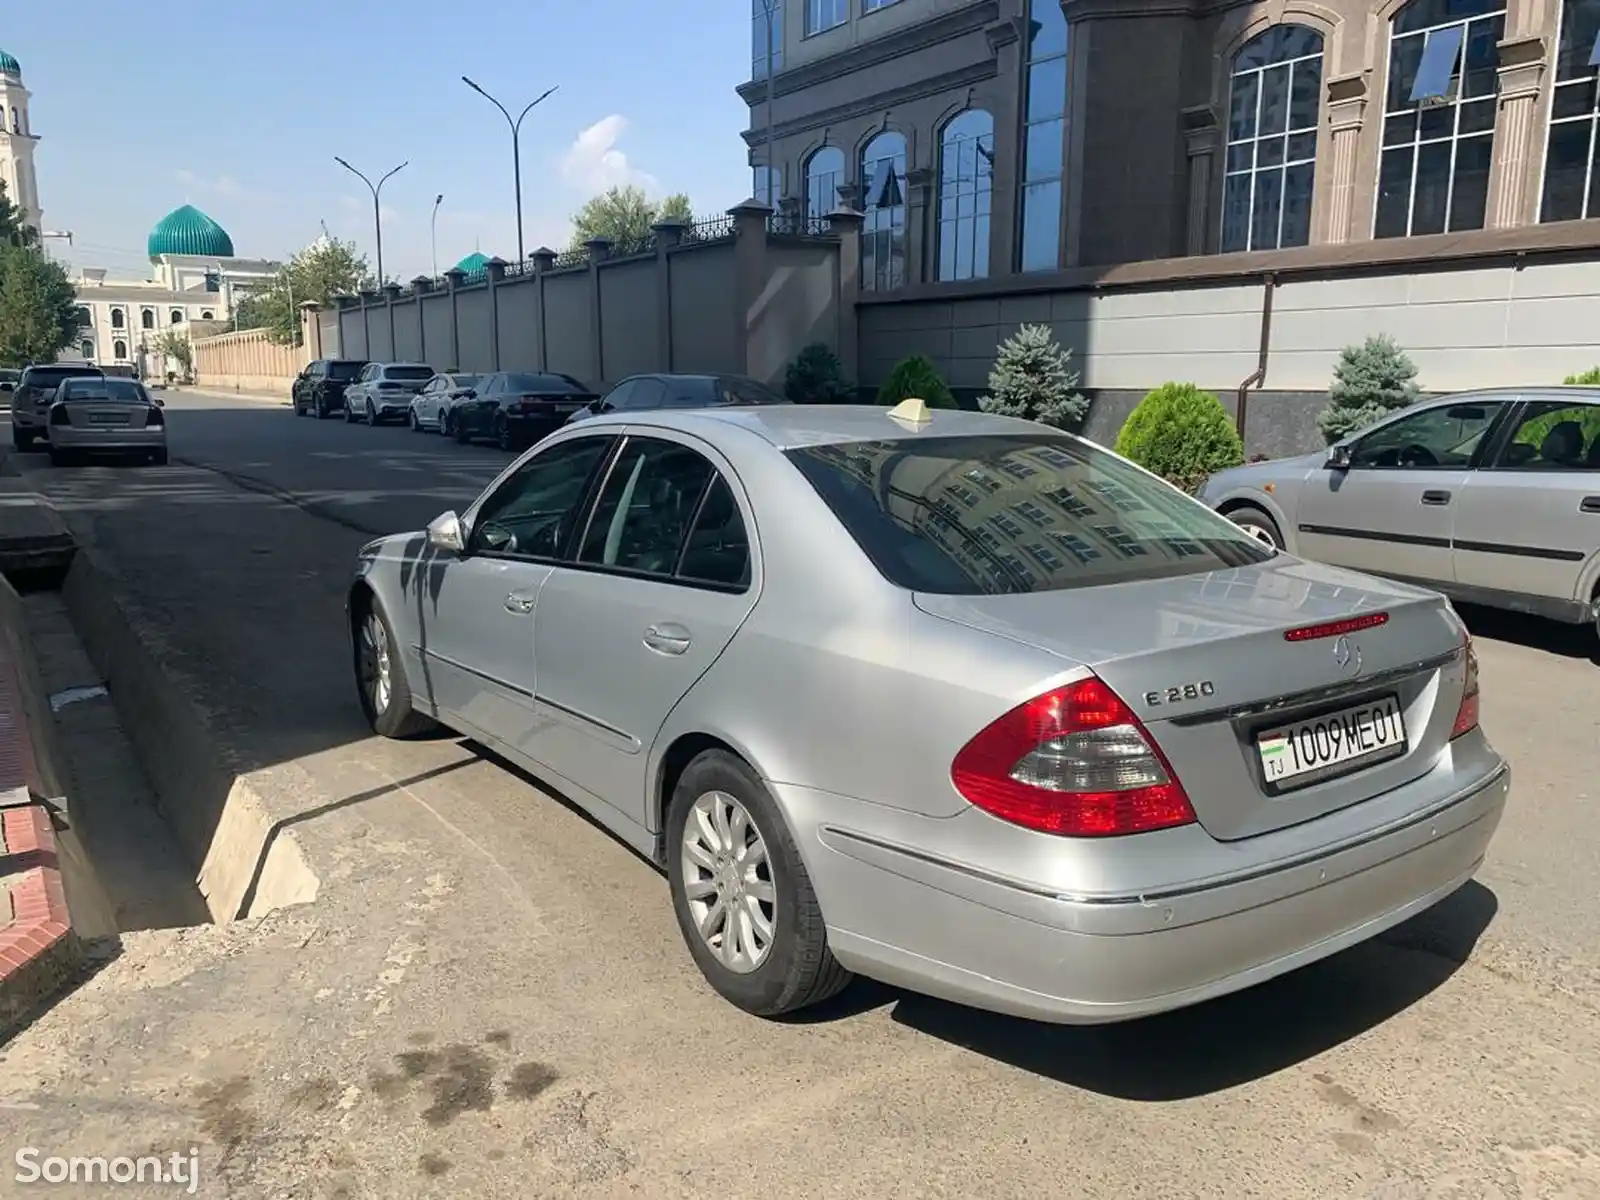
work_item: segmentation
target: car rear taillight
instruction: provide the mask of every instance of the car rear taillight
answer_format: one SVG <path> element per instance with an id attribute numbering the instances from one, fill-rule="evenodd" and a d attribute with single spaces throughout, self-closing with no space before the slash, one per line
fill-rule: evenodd
<path id="1" fill-rule="evenodd" d="M 976 806 L 1004 820 L 1033 830 L 1065 836 L 1096 837 L 1135 834 L 1192 823 L 1197 819 L 1184 789 L 1136 716 L 1108 685 L 1094 676 L 1031 699 L 1000 717 L 964 746 L 951 766 L 952 780 L 958 792 Z"/>
<path id="2" fill-rule="evenodd" d="M 164 414 L 162 409 L 153 405 L 147 409 L 145 423 L 146 427 L 164 427 Z"/>
<path id="3" fill-rule="evenodd" d="M 49 424 L 53 426 L 61 426 L 70 425 L 71 421 L 67 407 L 63 404 L 57 404 L 51 407 L 49 415 Z"/>
<path id="4" fill-rule="evenodd" d="M 1465 661 L 1465 687 L 1450 735 L 1453 739 L 1479 727 L 1480 701 L 1477 657 L 1469 633 L 1464 633 L 1462 642 Z"/>

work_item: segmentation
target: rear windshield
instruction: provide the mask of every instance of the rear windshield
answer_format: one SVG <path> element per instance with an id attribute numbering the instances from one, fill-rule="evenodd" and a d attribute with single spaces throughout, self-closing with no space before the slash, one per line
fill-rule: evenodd
<path id="1" fill-rule="evenodd" d="M 560 393 L 583 393 L 589 390 L 576 380 L 566 376 L 554 374 L 519 374 L 506 375 L 506 387 L 508 391 L 519 392 Z"/>
<path id="2" fill-rule="evenodd" d="M 136 403 L 148 403 L 148 397 L 141 385 L 131 380 L 110 377 L 98 379 L 78 379 L 67 382 L 64 397 L 68 400 L 91 400 Z"/>
<path id="3" fill-rule="evenodd" d="M 67 379 L 77 377 L 101 377 L 103 373 L 98 367 L 31 367 L 24 371 L 21 382 L 27 387 L 54 389 Z"/>
<path id="4" fill-rule="evenodd" d="M 459 374 L 452 376 L 447 376 L 446 379 L 450 381 L 452 386 L 456 388 L 470 388 L 475 386 L 482 377 L 477 374 Z"/>
<path id="5" fill-rule="evenodd" d="M 384 369 L 384 378 L 392 380 L 419 381 L 425 381 L 431 379 L 435 373 L 429 366 L 391 366 Z"/>
<path id="6" fill-rule="evenodd" d="M 1008 434 L 831 444 L 790 450 L 786 453 L 885 577 L 908 590 L 947 594 L 1036 592 L 1190 574 L 1263 562 L 1272 552 L 1225 519 L 1095 446 L 1061 435 Z"/>
<path id="7" fill-rule="evenodd" d="M 332 361 L 327 364 L 327 373 L 330 378 L 337 380 L 353 380 L 365 366 L 365 362 L 351 360 L 353 361 Z"/>
<path id="8" fill-rule="evenodd" d="M 769 387 L 752 378 L 737 376 L 723 376 L 715 380 L 717 391 L 717 403 L 732 405 L 763 405 L 789 403 L 784 397 Z"/>

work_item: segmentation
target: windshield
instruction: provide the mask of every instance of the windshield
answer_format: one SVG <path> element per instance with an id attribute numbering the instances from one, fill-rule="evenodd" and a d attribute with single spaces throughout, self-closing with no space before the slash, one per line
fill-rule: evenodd
<path id="1" fill-rule="evenodd" d="M 328 377 L 337 380 L 353 380 L 359 374 L 366 364 L 360 361 L 333 361 L 328 364 Z"/>
<path id="2" fill-rule="evenodd" d="M 67 379 L 78 377 L 101 377 L 102 373 L 98 367 L 42 367 L 28 368 L 22 375 L 22 385 L 27 387 L 53 390 Z"/>
<path id="3" fill-rule="evenodd" d="M 531 393 L 584 393 L 588 390 L 579 382 L 569 377 L 553 374 L 519 374 L 506 375 L 506 387 L 508 391 Z"/>
<path id="4" fill-rule="evenodd" d="M 148 403 L 148 397 L 141 385 L 133 381 L 119 378 L 101 378 L 97 379 L 79 379 L 68 382 L 65 389 L 65 399 L 71 401 L 86 400 L 132 403 Z"/>
<path id="5" fill-rule="evenodd" d="M 886 578 L 909 590 L 947 594 L 1037 592 L 1190 574 L 1263 562 L 1273 553 L 1227 520 L 1102 450 L 1074 438 L 1044 433 L 861 442 L 799 448 L 786 453 Z"/>
<path id="6" fill-rule="evenodd" d="M 391 366 L 385 368 L 384 378 L 392 380 L 411 381 L 425 381 L 431 379 L 435 372 L 428 366 Z"/>

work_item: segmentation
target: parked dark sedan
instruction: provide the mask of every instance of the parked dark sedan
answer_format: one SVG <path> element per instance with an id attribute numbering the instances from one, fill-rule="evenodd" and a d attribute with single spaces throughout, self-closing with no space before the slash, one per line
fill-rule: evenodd
<path id="1" fill-rule="evenodd" d="M 568 423 L 604 413 L 619 411 L 633 412 L 666 409 L 683 409 L 783 404 L 791 402 L 767 385 L 747 376 L 704 374 L 649 374 L 628 377 L 617 384 L 609 393 L 572 415 Z"/>
<path id="2" fill-rule="evenodd" d="M 366 365 L 366 360 L 320 359 L 310 363 L 293 382 L 291 393 L 295 415 L 313 414 L 320 420 L 343 411 L 345 406 L 344 391 L 360 374 Z"/>
<path id="3" fill-rule="evenodd" d="M 573 377 L 557 373 L 500 372 L 484 376 L 475 388 L 466 391 L 450 410 L 456 441 L 463 443 L 479 440 L 493 440 L 501 449 L 514 450 L 531 443 L 562 425 L 573 414 L 598 399 L 598 394 Z"/>

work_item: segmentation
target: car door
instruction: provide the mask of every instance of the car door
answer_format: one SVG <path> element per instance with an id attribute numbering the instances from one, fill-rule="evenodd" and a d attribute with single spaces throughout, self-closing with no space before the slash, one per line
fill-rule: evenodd
<path id="1" fill-rule="evenodd" d="M 541 593 L 534 633 L 540 722 L 533 755 L 566 782 L 642 826 L 647 824 L 646 760 L 655 738 L 671 710 L 713 663 L 751 611 L 759 588 L 759 564 L 747 532 L 751 529 L 746 498 L 726 462 L 708 446 L 685 434 L 630 430 L 613 458 L 572 562 L 555 566 Z"/>
<path id="2" fill-rule="evenodd" d="M 492 374 L 479 381 L 474 397 L 458 412 L 458 425 L 468 431 L 469 436 L 478 437 L 487 436 L 493 425 L 493 415 L 499 403 L 504 387 L 504 375 Z"/>
<path id="3" fill-rule="evenodd" d="M 442 381 L 439 376 L 434 376 L 421 388 L 412 402 L 412 406 L 419 424 L 432 424 Z"/>
<path id="4" fill-rule="evenodd" d="M 1297 549 L 1301 557 L 1398 578 L 1444 585 L 1453 579 L 1451 544 L 1454 503 L 1498 421 L 1504 417 L 1512 397 L 1471 397 L 1415 408 L 1376 427 L 1349 444 L 1348 467 L 1325 466 L 1312 472 L 1303 486 L 1296 514 Z"/>
<path id="5" fill-rule="evenodd" d="M 1600 403 L 1564 395 L 1526 398 L 1513 416 L 1507 436 L 1499 440 L 1491 461 L 1475 472 L 1460 497 L 1453 537 L 1455 576 L 1465 595 L 1481 591 L 1485 600 L 1514 607 L 1557 612 L 1568 602 L 1587 604 L 1592 561 L 1600 554 Z"/>
<path id="6" fill-rule="evenodd" d="M 373 380 L 380 369 L 377 364 L 370 363 L 365 366 L 347 390 L 345 397 L 346 408 L 354 412 L 364 411 L 371 380 Z"/>
<path id="7" fill-rule="evenodd" d="M 525 459 L 495 484 L 466 516 L 467 541 L 463 552 L 434 551 L 413 578 L 411 601 L 416 607 L 420 643 L 415 649 L 428 692 L 447 721 L 527 754 L 535 724 L 534 616 L 539 595 L 554 565 L 568 550 L 592 480 L 616 439 L 613 435 L 567 439 Z"/>

